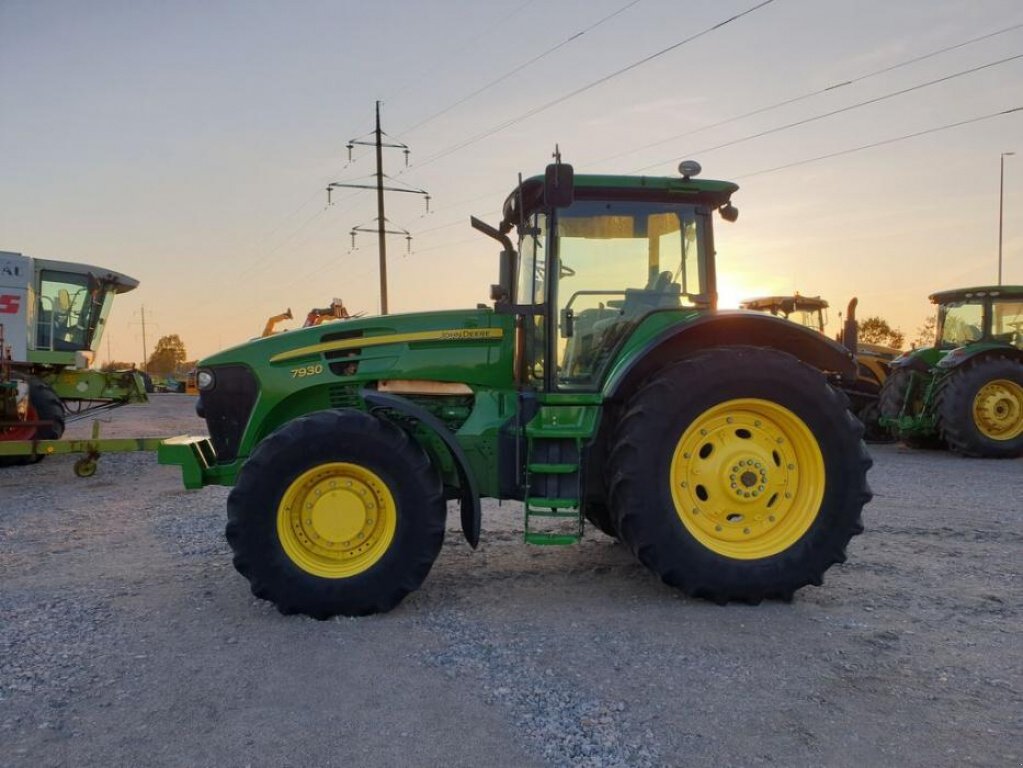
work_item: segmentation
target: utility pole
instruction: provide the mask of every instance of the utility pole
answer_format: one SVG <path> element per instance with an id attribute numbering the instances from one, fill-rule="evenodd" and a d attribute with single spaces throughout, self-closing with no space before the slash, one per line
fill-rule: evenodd
<path id="1" fill-rule="evenodd" d="M 1000 158 L 1000 183 L 999 206 L 999 223 L 998 246 L 998 285 L 1002 286 L 1002 254 L 1003 232 L 1003 214 L 1004 192 L 1004 166 L 1006 157 L 1015 155 L 1015 152 L 1002 152 Z"/>
<path id="2" fill-rule="evenodd" d="M 425 197 L 427 213 L 429 210 L 429 193 L 424 190 L 408 187 L 384 186 L 385 175 L 383 171 L 382 151 L 384 147 L 401 149 L 404 153 L 407 167 L 410 150 L 406 144 L 384 142 L 384 133 L 381 128 L 380 111 L 380 101 L 376 101 L 376 120 L 373 142 L 356 139 L 350 140 L 347 146 L 350 162 L 352 149 L 357 145 L 374 146 L 376 159 L 376 185 L 335 182 L 327 185 L 327 201 L 329 206 L 331 199 L 331 190 L 337 188 L 377 189 L 377 214 L 375 230 L 361 225 L 352 228 L 351 233 L 353 249 L 357 232 L 377 232 L 378 237 L 381 314 L 388 315 L 386 251 L 386 234 L 404 234 L 410 248 L 411 233 L 403 229 L 387 229 L 387 221 L 384 211 L 384 191 L 401 192 L 421 195 Z"/>
<path id="3" fill-rule="evenodd" d="M 140 311 L 140 320 L 142 333 L 143 355 L 143 359 L 141 369 L 146 373 L 148 366 L 148 354 L 146 332 L 146 321 L 144 304 L 142 305 Z"/>
<path id="4" fill-rule="evenodd" d="M 144 304 L 141 307 L 141 323 L 143 343 L 143 352 L 144 350 L 142 370 L 146 372 L 148 364 L 148 358 L 146 336 Z"/>

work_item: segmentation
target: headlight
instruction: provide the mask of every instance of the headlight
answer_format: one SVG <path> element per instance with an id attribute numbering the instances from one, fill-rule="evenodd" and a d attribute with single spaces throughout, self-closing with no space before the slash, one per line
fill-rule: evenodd
<path id="1" fill-rule="evenodd" d="M 205 369 L 197 372 L 196 385 L 200 391 L 206 391 L 212 389 L 215 383 L 215 378 L 213 372 Z"/>

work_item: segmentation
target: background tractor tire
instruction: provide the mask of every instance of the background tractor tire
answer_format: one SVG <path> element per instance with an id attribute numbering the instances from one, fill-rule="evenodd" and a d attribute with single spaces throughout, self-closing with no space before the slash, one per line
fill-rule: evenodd
<path id="1" fill-rule="evenodd" d="M 598 501 L 588 501 L 584 507 L 584 513 L 586 520 L 603 533 L 615 539 L 619 538 L 613 520 L 610 508 L 605 503 Z"/>
<path id="2" fill-rule="evenodd" d="M 691 595 L 723 604 L 729 601 L 756 603 L 765 598 L 789 599 L 802 585 L 822 583 L 824 571 L 846 559 L 845 548 L 851 537 L 862 532 L 861 509 L 872 497 L 865 476 L 872 463 L 861 440 L 862 426 L 845 407 L 846 397 L 829 386 L 822 374 L 783 352 L 763 348 L 731 347 L 711 349 L 662 369 L 632 397 L 617 428 L 611 455 L 610 502 L 622 541 L 665 582 Z"/>
<path id="3" fill-rule="evenodd" d="M 950 449 L 964 456 L 991 458 L 1012 458 L 1023 456 L 1023 361 L 1004 357 L 988 357 L 966 364 L 961 368 L 950 372 L 940 384 L 935 398 L 941 432 Z"/>
<path id="4" fill-rule="evenodd" d="M 29 400 L 28 421 L 50 421 L 50 425 L 20 432 L 10 439 L 29 440 L 59 440 L 65 429 L 65 410 L 62 402 L 50 386 L 36 377 L 13 374 L 12 378 L 20 378 L 29 384 Z M 46 457 L 43 453 L 33 456 L 0 457 L 0 466 L 24 465 L 37 463 Z"/>
<path id="5" fill-rule="evenodd" d="M 857 417 L 864 426 L 864 442 L 882 444 L 895 442 L 895 438 L 890 431 L 884 428 L 879 423 L 880 415 L 880 406 L 878 400 L 872 400 L 863 405 L 857 412 Z"/>
<path id="6" fill-rule="evenodd" d="M 905 368 L 895 368 L 891 373 L 882 387 L 879 398 L 880 415 L 887 418 L 897 418 L 903 414 L 903 408 L 912 378 L 912 372 Z M 944 448 L 944 442 L 939 435 L 923 435 L 904 430 L 894 429 L 890 431 L 894 438 L 901 441 L 911 448 L 938 450 Z M 918 392 L 913 401 L 906 408 L 907 415 L 919 415 L 922 408 L 922 394 Z"/>
<path id="7" fill-rule="evenodd" d="M 388 611 L 422 584 L 442 546 L 447 517 L 442 482 L 422 447 L 394 424 L 354 409 L 315 412 L 287 423 L 260 442 L 242 468 L 228 499 L 227 538 L 232 548 L 235 568 L 249 580 L 254 596 L 272 601 L 283 614 L 302 613 L 322 620 L 338 614 L 354 616 Z"/>

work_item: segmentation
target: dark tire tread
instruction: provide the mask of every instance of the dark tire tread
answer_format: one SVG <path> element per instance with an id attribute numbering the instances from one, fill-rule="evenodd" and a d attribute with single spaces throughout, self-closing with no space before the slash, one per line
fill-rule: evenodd
<path id="1" fill-rule="evenodd" d="M 937 386 L 935 396 L 935 408 L 939 415 L 939 427 L 944 440 L 952 451 L 963 456 L 979 458 L 1015 458 L 1023 455 L 1023 434 L 1013 440 L 1003 442 L 990 439 L 978 431 L 973 420 L 973 401 L 977 393 L 986 383 L 996 379 L 1011 379 L 1023 387 L 1023 360 L 997 355 L 969 362 L 947 374 Z"/>
<path id="2" fill-rule="evenodd" d="M 253 596 L 273 602 L 282 614 L 305 614 L 321 620 L 340 614 L 354 616 L 384 612 L 393 608 L 424 582 L 443 544 L 446 514 L 442 482 L 425 451 L 401 429 L 388 421 L 356 410 L 344 409 L 316 412 L 288 422 L 259 443 L 245 463 L 228 498 L 227 540 L 232 548 L 234 567 L 249 580 Z M 295 566 L 283 551 L 276 535 L 276 510 L 281 495 L 294 478 L 312 466 L 330 461 L 352 461 L 365 464 L 387 481 L 398 506 L 398 529 L 390 549 L 368 571 L 346 579 L 326 579 L 310 574 Z"/>

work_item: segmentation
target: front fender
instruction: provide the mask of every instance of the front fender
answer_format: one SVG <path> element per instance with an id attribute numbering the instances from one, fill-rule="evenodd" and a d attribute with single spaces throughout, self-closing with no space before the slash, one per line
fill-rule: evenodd
<path id="1" fill-rule="evenodd" d="M 705 313 L 686 323 L 673 325 L 653 333 L 644 333 L 644 323 L 639 326 L 622 348 L 605 381 L 603 389 L 606 398 L 615 399 L 635 386 L 664 364 L 711 347 L 741 345 L 774 348 L 788 353 L 827 374 L 836 374 L 847 382 L 854 382 L 857 376 L 857 366 L 854 356 L 843 346 L 817 332 L 783 319 L 755 312 L 739 311 L 722 311 L 713 313 Z"/>
<path id="2" fill-rule="evenodd" d="M 460 484 L 460 508 L 463 533 L 468 543 L 475 549 L 478 545 L 481 528 L 481 515 L 480 498 L 476 481 L 464 452 L 459 444 L 442 421 L 422 407 L 398 395 L 370 390 L 362 390 L 360 394 L 371 413 L 381 410 L 394 410 L 414 419 L 429 430 L 444 443 L 451 455 L 457 468 Z"/>

